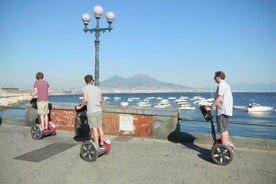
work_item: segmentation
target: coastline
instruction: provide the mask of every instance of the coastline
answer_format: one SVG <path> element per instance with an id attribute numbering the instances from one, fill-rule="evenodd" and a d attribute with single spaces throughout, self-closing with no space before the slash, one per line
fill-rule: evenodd
<path id="1" fill-rule="evenodd" d="M 0 110 L 5 110 L 5 109 L 18 106 L 20 103 L 29 101 L 30 99 L 30 92 L 21 92 L 17 93 L 0 93 Z M 59 92 L 55 92 L 48 95 L 51 96 L 55 96 L 64 95 L 68 95 L 68 93 Z"/>
<path id="2" fill-rule="evenodd" d="M 29 94 L 8 94 L 4 95 L 1 95 L 0 98 L 0 110 L 4 110 L 11 107 L 14 107 L 20 104 L 21 103 L 29 100 L 30 96 Z"/>

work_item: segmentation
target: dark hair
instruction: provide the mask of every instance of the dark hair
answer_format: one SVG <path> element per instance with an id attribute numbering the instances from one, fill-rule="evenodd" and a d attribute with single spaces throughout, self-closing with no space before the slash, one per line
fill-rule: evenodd
<path id="1" fill-rule="evenodd" d="M 86 83 L 87 84 L 93 81 L 94 81 L 93 78 L 93 76 L 88 74 L 88 75 L 85 76 L 84 79 Z"/>
<path id="2" fill-rule="evenodd" d="M 225 76 L 224 72 L 220 71 L 216 71 L 218 72 L 215 72 L 215 76 L 218 77 L 219 77 L 223 80 L 224 80 L 226 76 Z"/>
<path id="3" fill-rule="evenodd" d="M 37 72 L 36 77 L 37 80 L 43 79 L 44 78 L 44 74 L 41 72 Z"/>

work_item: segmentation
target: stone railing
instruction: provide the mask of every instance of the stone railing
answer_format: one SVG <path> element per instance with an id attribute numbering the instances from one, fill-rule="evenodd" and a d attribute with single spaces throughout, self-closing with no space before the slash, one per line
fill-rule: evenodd
<path id="1" fill-rule="evenodd" d="M 178 109 L 160 109 L 144 107 L 126 107 L 103 105 L 103 128 L 106 134 L 115 135 L 123 135 L 137 137 L 141 137 L 163 139 L 167 139 L 170 134 L 176 130 L 178 124 L 179 114 Z M 75 121 L 76 115 L 75 106 L 78 104 L 51 103 L 51 109 L 50 113 L 51 121 L 56 125 L 57 129 L 71 131 L 75 131 Z M 32 126 L 35 122 L 37 115 L 36 109 L 32 108 L 32 107 L 29 103 L 26 108 L 25 122 L 27 126 Z"/>

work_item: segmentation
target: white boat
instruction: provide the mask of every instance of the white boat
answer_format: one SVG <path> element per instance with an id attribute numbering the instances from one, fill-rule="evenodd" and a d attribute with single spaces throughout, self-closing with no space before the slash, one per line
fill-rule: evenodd
<path id="1" fill-rule="evenodd" d="M 181 98 L 175 100 L 174 102 L 180 105 L 183 104 L 187 104 L 188 102 L 188 97 L 184 96 L 179 97 Z"/>
<path id="2" fill-rule="evenodd" d="M 149 107 L 152 105 L 147 101 L 141 101 L 137 103 L 138 106 L 143 107 Z"/>
<path id="3" fill-rule="evenodd" d="M 119 104 L 124 107 L 125 107 L 129 105 L 128 102 L 126 102 L 124 101 Z"/>
<path id="4" fill-rule="evenodd" d="M 250 103 L 248 107 L 247 106 L 246 111 L 251 112 L 268 112 L 273 110 L 273 107 L 267 106 L 263 106 L 257 103 L 253 102 L 251 103 Z"/>
<path id="5" fill-rule="evenodd" d="M 126 100 L 129 102 L 137 101 L 140 100 L 140 97 L 130 97 Z"/>
<path id="6" fill-rule="evenodd" d="M 170 102 L 168 102 L 170 101 L 166 99 L 162 99 L 156 106 L 153 107 L 158 108 L 166 108 L 171 106 Z"/>
<path id="7" fill-rule="evenodd" d="M 242 110 L 246 110 L 248 108 L 246 106 L 240 105 L 234 105 L 233 108 L 235 109 Z"/>
<path id="8" fill-rule="evenodd" d="M 111 98 L 109 97 L 103 97 L 104 102 L 105 101 L 107 101 Z"/>
<path id="9" fill-rule="evenodd" d="M 121 99 L 121 97 L 114 97 L 114 101 L 120 101 Z"/>
<path id="10" fill-rule="evenodd" d="M 194 110 L 197 108 L 195 106 L 191 106 L 188 104 L 186 105 L 180 105 L 179 108 L 181 110 Z"/>

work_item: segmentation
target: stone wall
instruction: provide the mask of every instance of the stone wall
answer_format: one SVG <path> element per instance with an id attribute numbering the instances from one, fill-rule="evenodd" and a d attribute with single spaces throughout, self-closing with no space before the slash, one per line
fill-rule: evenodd
<path id="1" fill-rule="evenodd" d="M 121 135 L 137 137 L 153 138 L 162 139 L 167 139 L 169 135 L 176 130 L 178 122 L 179 114 L 177 109 L 160 109 L 145 107 L 124 107 L 104 105 L 103 110 L 103 127 L 105 134 L 116 135 Z M 75 131 L 75 120 L 76 116 L 75 107 L 77 104 L 52 103 L 51 108 L 50 114 L 51 120 L 56 125 L 57 129 L 69 131 Z M 26 108 L 25 122 L 27 126 L 31 126 L 34 124 L 35 114 L 36 109 L 33 108 L 28 104 Z"/>

